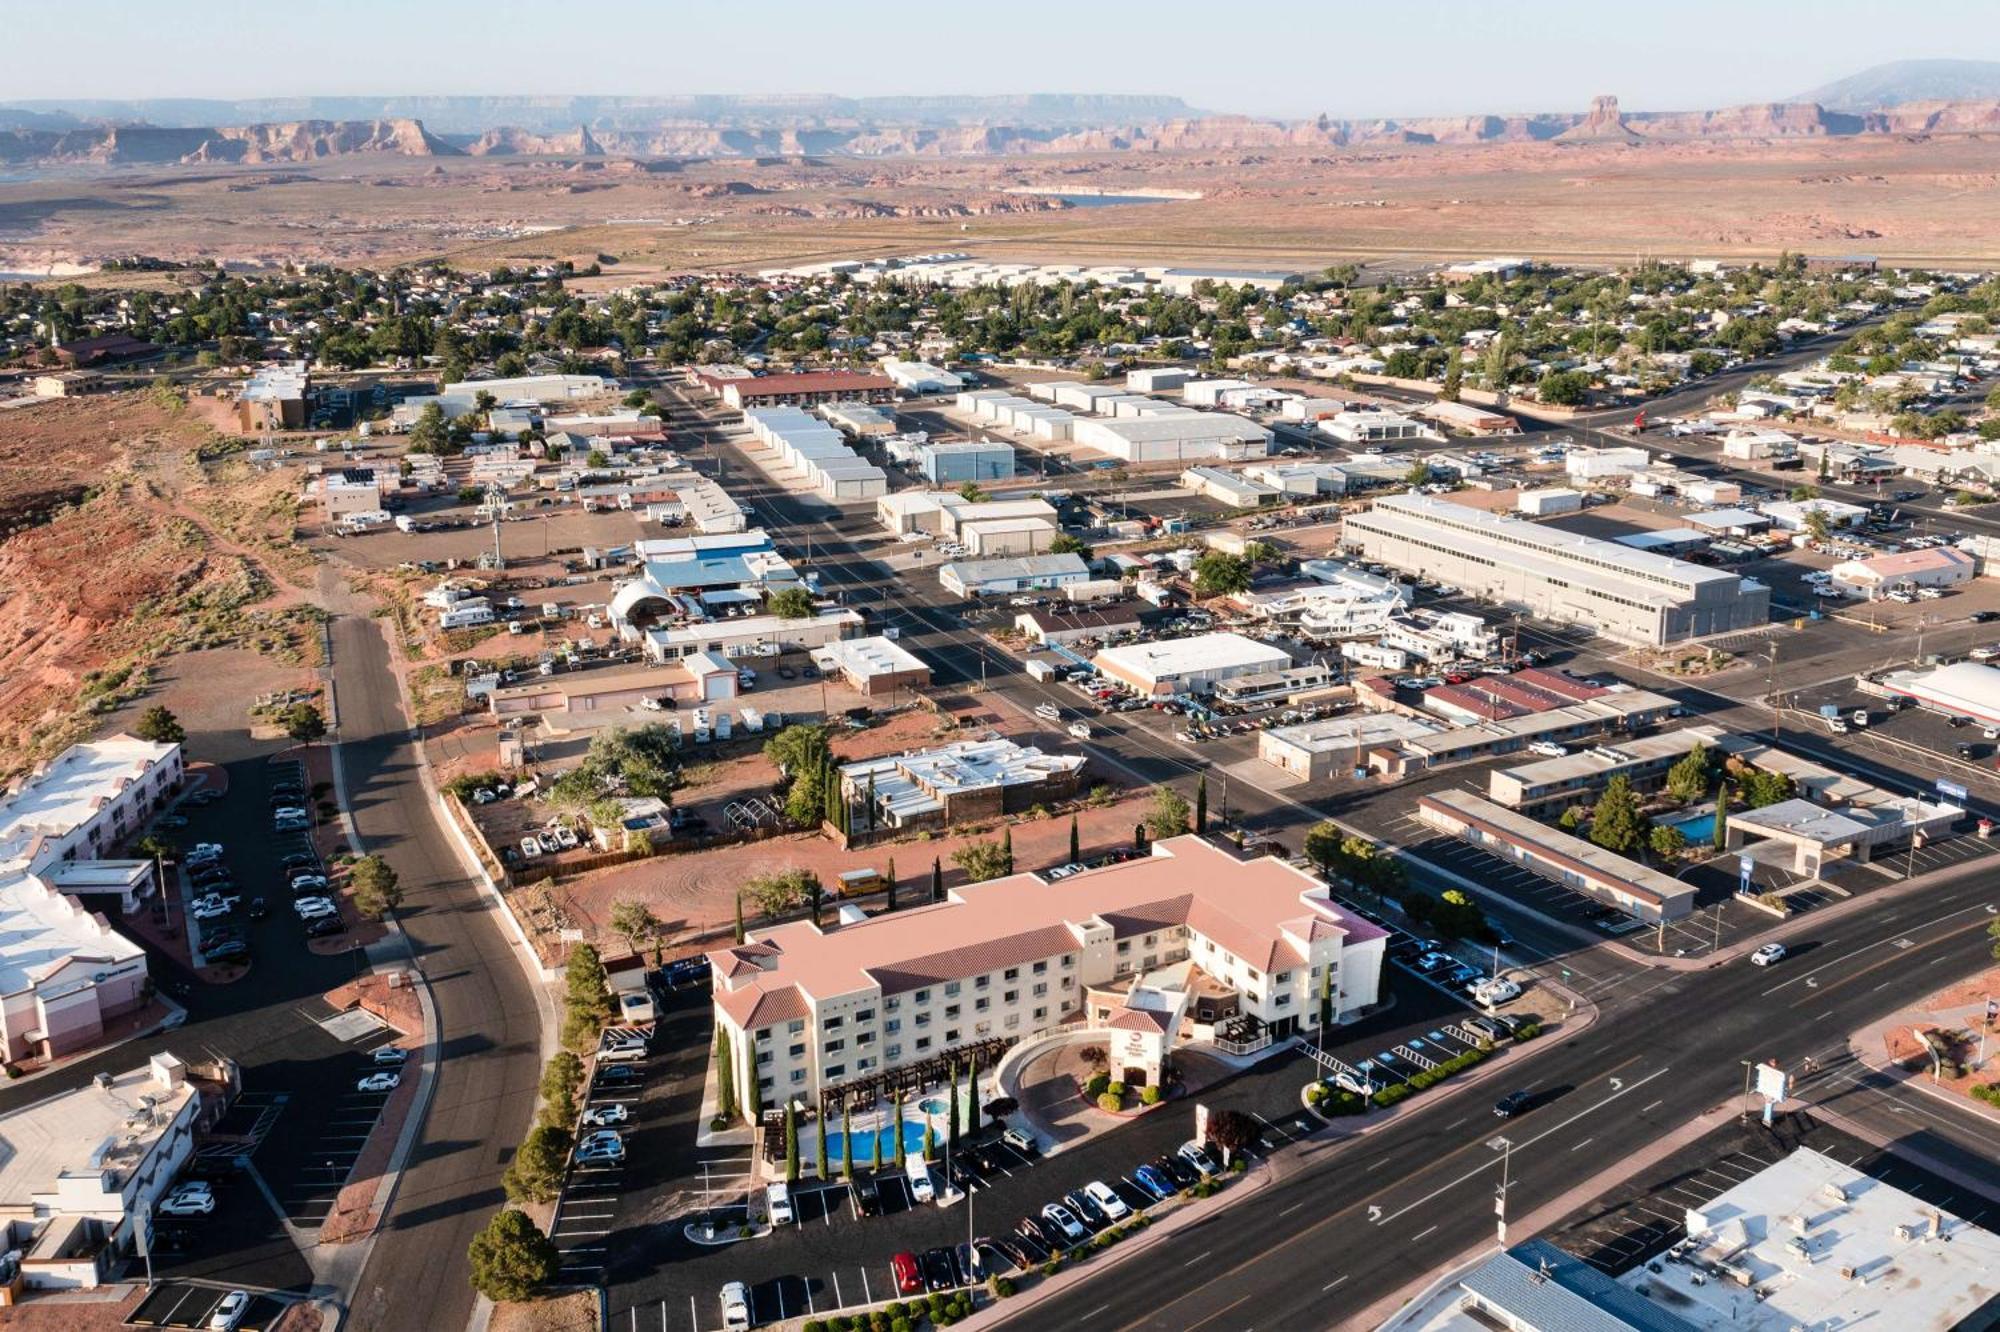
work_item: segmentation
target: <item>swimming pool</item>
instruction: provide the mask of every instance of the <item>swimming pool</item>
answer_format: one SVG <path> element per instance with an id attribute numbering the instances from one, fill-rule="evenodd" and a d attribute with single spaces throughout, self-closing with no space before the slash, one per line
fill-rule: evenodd
<path id="1" fill-rule="evenodd" d="M 1711 810 L 1674 820 L 1662 820 L 1667 825 L 1679 829 L 1689 842 L 1695 844 L 1712 841 L 1715 827 L 1715 813 Z"/>
<path id="2" fill-rule="evenodd" d="M 948 1110 L 948 1103 L 941 1098 L 931 1097 L 920 1101 L 917 1108 L 927 1115 L 934 1116 L 944 1115 Z"/>
<path id="3" fill-rule="evenodd" d="M 875 1140 L 879 1135 L 882 1139 L 882 1158 L 889 1162 L 898 1161 L 909 1153 L 923 1151 L 925 1126 L 917 1121 L 905 1120 L 902 1124 L 902 1149 L 898 1151 L 894 1145 L 896 1134 L 888 1127 L 872 1132 L 857 1132 L 854 1136 L 853 1160 L 858 1163 L 872 1163 L 876 1149 Z M 843 1159 L 844 1134 L 836 1132 L 829 1134 L 827 1140 L 828 1157 L 832 1162 Z"/>

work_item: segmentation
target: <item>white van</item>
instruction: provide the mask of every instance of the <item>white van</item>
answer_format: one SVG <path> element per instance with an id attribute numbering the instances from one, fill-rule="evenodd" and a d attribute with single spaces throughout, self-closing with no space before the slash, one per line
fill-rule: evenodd
<path id="1" fill-rule="evenodd" d="M 766 1193 L 768 1218 L 773 1225 L 790 1224 L 794 1221 L 794 1210 L 789 1196 L 788 1183 L 779 1180 L 767 1186 Z"/>
<path id="2" fill-rule="evenodd" d="M 926 1161 L 921 1152 L 907 1154 L 905 1161 L 905 1170 L 913 1201 L 920 1203 L 934 1202 L 935 1193 Z"/>

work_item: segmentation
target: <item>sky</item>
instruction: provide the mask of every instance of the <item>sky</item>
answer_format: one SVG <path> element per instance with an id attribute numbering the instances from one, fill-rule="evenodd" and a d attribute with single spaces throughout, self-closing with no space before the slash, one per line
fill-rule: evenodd
<path id="1" fill-rule="evenodd" d="M 1581 110 L 1596 93 L 1614 93 L 1628 110 L 1692 109 L 1784 98 L 1884 60 L 1933 57 L 2000 59 L 1994 0 L 1679 0 L 1653 4 L 1599 0 L 1338 0 L 1225 4 L 1162 0 L 1140 6 L 1009 0 L 988 3 L 762 0 L 255 0 L 201 0 L 165 7 L 152 0 L 69 0 L 59 5 L 0 0 L 10 58 L 0 62 L 0 105 L 47 99 L 427 94 L 831 93 L 845 95 L 1056 92 L 1176 94 L 1202 109 L 1270 116 L 1364 117 Z"/>

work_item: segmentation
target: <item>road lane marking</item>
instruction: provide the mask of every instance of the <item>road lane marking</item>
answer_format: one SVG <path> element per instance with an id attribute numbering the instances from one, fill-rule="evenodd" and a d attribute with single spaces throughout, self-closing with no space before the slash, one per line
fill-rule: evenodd
<path id="1" fill-rule="evenodd" d="M 1419 1242 L 1436 1231 L 1439 1227 L 1435 1224 L 1422 1231 L 1412 1237 L 1412 1243 Z"/>
<path id="2" fill-rule="evenodd" d="M 1346 1275 L 1344 1275 L 1322 1287 L 1322 1293 L 1329 1292 L 1345 1282 L 1350 1278 Z"/>

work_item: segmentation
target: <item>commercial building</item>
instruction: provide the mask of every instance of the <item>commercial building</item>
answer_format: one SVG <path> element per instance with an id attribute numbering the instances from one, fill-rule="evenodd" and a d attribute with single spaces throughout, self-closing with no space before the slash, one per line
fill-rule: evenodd
<path id="1" fill-rule="evenodd" d="M 939 568 L 939 582 L 947 590 L 960 597 L 974 597 L 1012 593 L 1033 589 L 1049 589 L 1086 581 L 1089 577 L 1088 566 L 1079 554 L 1066 553 L 1036 555 L 1016 558 L 953 562 Z"/>
<path id="2" fill-rule="evenodd" d="M 663 664 L 635 669 L 565 672 L 494 688 L 487 698 L 493 715 L 504 720 L 539 715 L 553 731 L 571 731 L 647 720 L 660 706 L 701 705 L 728 701 L 738 695 L 738 667 L 718 652 L 691 652 Z"/>
<path id="3" fill-rule="evenodd" d="M 171 1053 L 160 1052 L 145 1065 L 117 1074 L 105 1073 L 73 1089 L 56 1093 L 0 1116 L 0 1208 L 6 1248 L 21 1252 L 21 1275 L 28 1288 L 88 1291 L 115 1279 L 139 1246 L 138 1231 L 194 1152 L 196 1130 L 206 1126 L 219 1104 L 205 1101 L 182 1062 Z"/>
<path id="4" fill-rule="evenodd" d="M 933 394 L 959 391 L 963 382 L 959 375 L 925 362 L 906 361 L 891 357 L 881 361 L 882 372 L 899 388 L 912 394 Z"/>
<path id="5" fill-rule="evenodd" d="M 1185 470 L 1180 477 L 1181 486 L 1220 503 L 1237 508 L 1255 508 L 1278 500 L 1282 492 L 1277 487 L 1252 479 L 1245 475 L 1205 466 Z"/>
<path id="6" fill-rule="evenodd" d="M 1215 698 L 1226 704 L 1245 705 L 1275 701 L 1289 701 L 1326 692 L 1336 683 L 1332 669 L 1322 662 L 1310 662 L 1303 665 L 1287 667 L 1279 670 L 1238 675 L 1222 681 L 1214 687 Z"/>
<path id="7" fill-rule="evenodd" d="M 1014 450 L 1002 441 L 959 441 L 942 443 L 928 443 L 917 448 L 918 469 L 932 485 L 955 486 L 963 483 L 1009 479 L 1014 475 Z"/>
<path id="8" fill-rule="evenodd" d="M 958 524 L 958 535 L 972 558 L 979 559 L 1032 556 L 1047 553 L 1060 533 L 1053 523 L 1036 516 Z"/>
<path id="9" fill-rule="evenodd" d="M 1834 583 L 1859 595 L 1878 598 L 1892 592 L 1928 587 L 1947 588 L 1971 581 L 1976 575 L 1978 563 L 1974 556 L 1963 550 L 1946 546 L 1898 552 L 1837 564 L 1831 571 Z"/>
<path id="10" fill-rule="evenodd" d="M 1144 695 L 1156 697 L 1210 693 L 1217 684 L 1234 677 L 1276 671 L 1290 667 L 1293 661 L 1285 650 L 1236 633 L 1218 632 L 1181 638 L 1128 644 L 1100 650 L 1091 662 L 1105 677 L 1124 683 Z"/>
<path id="11" fill-rule="evenodd" d="M 1002 737 L 958 743 L 844 764 L 838 769 L 842 794 L 857 810 L 853 827 L 905 830 L 976 822 L 1059 802 L 1076 794 L 1087 762 L 1082 755 L 1049 754 Z"/>
<path id="12" fill-rule="evenodd" d="M 1528 517 L 1543 517 L 1579 511 L 1583 506 L 1584 498 L 1582 492 L 1566 487 L 1547 487 L 1519 492 L 1514 505 L 1516 512 Z"/>
<path id="13" fill-rule="evenodd" d="M 481 393 L 490 395 L 499 407 L 535 407 L 579 401 L 615 391 L 617 383 L 594 374 L 547 374 L 498 379 L 462 381 L 444 386 L 438 394 L 408 396 L 394 409 L 393 420 L 404 429 L 415 423 L 427 406 L 437 405 L 449 420 L 477 412 Z"/>
<path id="14" fill-rule="evenodd" d="M 259 434 L 271 431 L 301 429 L 307 425 L 311 380 L 305 361 L 271 364 L 261 367 L 246 380 L 236 398 L 236 411 L 239 427 L 247 433 Z"/>
<path id="15" fill-rule="evenodd" d="M 1042 646 L 1067 646 L 1088 639 L 1103 641 L 1140 632 L 1144 626 L 1137 605 L 1130 603 L 1123 603 L 1103 608 L 1073 607 L 1039 608 L 1016 616 L 1015 625 L 1029 641 Z"/>
<path id="16" fill-rule="evenodd" d="M 1648 923 L 1681 919 L 1693 912 L 1695 887 L 1574 836 L 1547 826 L 1470 792 L 1445 790 L 1422 795 L 1418 802 L 1418 818 L 1425 824 L 1602 901 Z"/>
<path id="17" fill-rule="evenodd" d="M 1883 695 L 1908 698 L 1924 708 L 1951 717 L 1962 717 L 1988 725 L 2000 726 L 2000 669 L 1978 662 L 1962 661 L 1931 669 L 1888 672 L 1873 682 Z"/>
<path id="18" fill-rule="evenodd" d="M 1483 436 L 1515 434 L 1519 432 L 1518 423 L 1508 415 L 1461 401 L 1457 402 L 1437 400 L 1417 408 L 1413 414 L 1445 428 Z"/>
<path id="19" fill-rule="evenodd" d="M 807 619 L 788 619 L 771 615 L 692 622 L 648 629 L 642 632 L 643 651 L 654 662 L 672 662 L 697 653 L 712 652 L 725 657 L 772 656 L 819 647 L 860 634 L 864 621 L 859 612 L 843 607 L 828 607 Z"/>
<path id="20" fill-rule="evenodd" d="M 383 510 L 383 487 L 376 469 L 356 467 L 333 470 L 320 475 L 314 487 L 324 523 L 331 528 L 354 514 L 379 512 Z"/>
<path id="21" fill-rule="evenodd" d="M 751 932 L 745 944 L 713 951 L 715 1020 L 731 1051 L 729 1076 L 742 1103 L 755 1076 L 765 1106 L 797 1096 L 835 1109 L 841 1092 L 944 1080 L 950 1057 L 978 1049 L 984 1068 L 1007 1047 L 1076 1020 L 1105 1033 L 1112 1075 L 1135 1087 L 1158 1083 L 1161 1059 L 1178 1047 L 1231 1029 L 1252 1047 L 1320 1026 L 1320 990 L 1328 982 L 1336 1021 L 1346 1021 L 1378 1001 L 1384 931 L 1340 908 L 1322 882 L 1276 858 L 1242 861 L 1195 836 L 1156 842 L 1150 856 L 1050 881 L 1032 872 L 957 887 L 941 902 L 824 927 L 801 922 Z"/>
<path id="22" fill-rule="evenodd" d="M 853 401 L 877 404 L 893 403 L 897 386 L 894 380 L 885 376 L 841 371 L 827 371 L 764 376 L 748 379 L 730 379 L 722 382 L 718 391 L 724 402 L 738 410 L 778 406 L 810 407 L 832 402 Z"/>
<path id="23" fill-rule="evenodd" d="M 75 745 L 22 779 L 0 799 L 0 1060 L 59 1056 L 84 1048 L 101 1038 L 105 1021 L 137 1008 L 145 1002 L 148 975 L 145 952 L 78 899 L 87 896 L 115 897 L 122 912 L 136 910 L 155 890 L 151 861 L 110 859 L 110 853 L 163 807 L 184 780 L 181 746 L 116 735 L 103 740 Z"/>
<path id="24" fill-rule="evenodd" d="M 771 549 L 762 532 L 701 539 L 744 543 L 734 548 L 705 548 L 673 553 L 643 551 L 641 576 L 616 584 L 606 608 L 612 624 L 620 629 L 641 628 L 657 620 L 677 618 L 690 612 L 689 596 L 699 600 L 720 592 L 739 592 L 746 595 L 736 600 L 754 600 L 772 591 L 798 586 L 802 580 L 794 565 Z M 655 548 L 673 543 L 649 542 L 640 544 Z"/>
<path id="25" fill-rule="evenodd" d="M 869 697 L 892 696 L 901 689 L 927 687 L 931 679 L 931 670 L 924 662 L 892 640 L 881 635 L 839 640 L 811 651 L 812 660 L 824 672 L 843 679 L 858 692 Z"/>
<path id="26" fill-rule="evenodd" d="M 1402 570 L 1461 587 L 1474 595 L 1521 608 L 1540 619 L 1586 625 L 1615 640 L 1650 645 L 1759 627 L 1769 620 L 1770 589 L 1750 578 L 1543 525 L 1528 523 L 1417 493 L 1377 498 L 1368 510 L 1344 519 L 1342 547 Z"/>
<path id="27" fill-rule="evenodd" d="M 1319 422 L 1319 430 L 1344 444 L 1373 444 L 1425 438 L 1430 434 L 1420 422 L 1402 414 L 1386 411 L 1368 411 L 1344 410 Z"/>
<path id="28" fill-rule="evenodd" d="M 1627 446 L 1602 447 L 1572 446 L 1564 457 L 1566 475 L 1573 481 L 1601 481 L 1625 477 L 1647 470 L 1652 464 L 1652 456 L 1646 449 Z"/>
<path id="29" fill-rule="evenodd" d="M 837 428 L 852 436 L 866 438 L 890 435 L 896 432 L 896 422 L 891 414 L 873 406 L 852 402 L 831 403 L 820 409 L 824 419 Z"/>
<path id="30" fill-rule="evenodd" d="M 1248 615 L 1261 622 L 1292 629 L 1310 637 L 1322 639 L 1348 639 L 1380 635 L 1408 604 L 1409 593 L 1402 585 L 1360 571 L 1341 568 L 1341 576 L 1287 588 L 1239 593 L 1230 599 Z"/>
<path id="31" fill-rule="evenodd" d="M 1130 369 L 1126 374 L 1124 383 L 1127 390 L 1136 393 L 1158 393 L 1180 388 L 1193 378 L 1195 372 L 1184 368 L 1164 367 Z"/>
<path id="32" fill-rule="evenodd" d="M 1718 726 L 1696 726 L 1659 734 L 1624 738 L 1559 758 L 1548 758 L 1493 771 L 1488 776 L 1488 797 L 1501 805 L 1539 818 L 1552 815 L 1571 805 L 1592 803 L 1614 777 L 1624 777 L 1641 793 L 1661 787 L 1672 767 L 1696 749 L 1713 748 L 1724 733 Z"/>
<path id="33" fill-rule="evenodd" d="M 1103 420 L 1079 419 L 1072 425 L 1071 440 L 1130 463 L 1186 462 L 1212 458 L 1230 462 L 1265 457 L 1270 451 L 1271 431 L 1242 418 L 1224 413 L 1186 411 L 1139 418 Z"/>
<path id="34" fill-rule="evenodd" d="M 1589 700 L 1561 707 L 1450 726 L 1434 734 L 1410 740 L 1405 746 L 1408 767 L 1425 768 L 1517 753 L 1538 740 L 1567 744 L 1640 730 L 1667 717 L 1677 705 L 1670 697 L 1626 687 Z M 1366 701 L 1371 691 L 1361 690 L 1356 697 Z"/>
<path id="35" fill-rule="evenodd" d="M 1770 501 L 1759 506 L 1761 512 L 1780 530 L 1791 532 L 1808 532 L 1813 515 L 1817 514 L 1832 529 L 1856 526 L 1867 517 L 1868 510 L 1863 506 L 1821 498 L 1799 501 Z"/>

